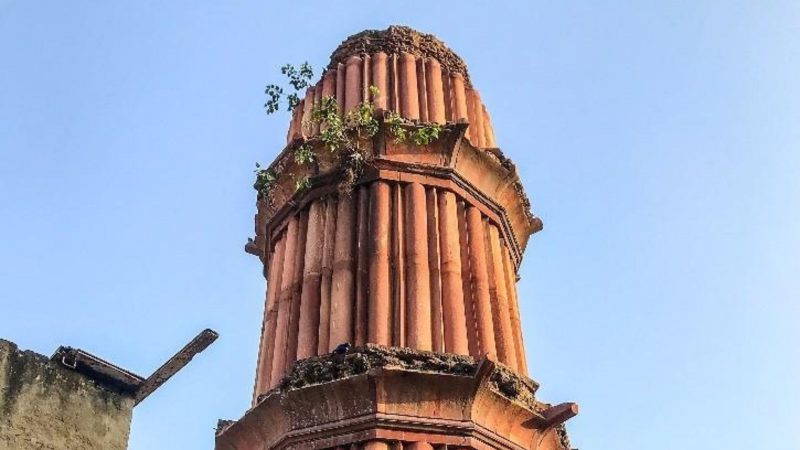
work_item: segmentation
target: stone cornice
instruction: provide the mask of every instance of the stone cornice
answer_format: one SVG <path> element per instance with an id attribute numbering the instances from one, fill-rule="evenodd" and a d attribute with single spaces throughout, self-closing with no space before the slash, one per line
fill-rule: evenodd
<path id="1" fill-rule="evenodd" d="M 328 448 L 371 439 L 408 440 L 419 434 L 432 444 L 460 445 L 478 449 L 564 449 L 557 427 L 564 419 L 556 423 L 547 420 L 552 410 L 578 412 L 573 403 L 552 407 L 535 399 L 536 383 L 513 373 L 488 356 L 477 362 L 467 356 L 415 351 L 411 349 L 366 345 L 342 354 L 330 354 L 299 361 L 277 387 L 259 398 L 255 406 L 241 419 L 220 430 L 217 435 L 217 450 L 249 449 L 248 442 L 260 442 L 264 449 L 305 448 Z"/>
<path id="2" fill-rule="evenodd" d="M 523 189 L 514 165 L 497 149 L 487 151 L 476 148 L 463 137 L 468 124 L 464 123 L 447 124 L 442 138 L 428 146 L 397 143 L 384 127 L 372 140 L 363 142 L 368 157 L 364 172 L 357 184 L 367 183 L 379 179 L 384 179 L 404 182 L 413 181 L 426 185 L 449 189 L 479 208 L 499 226 L 508 242 L 513 262 L 518 268 L 530 235 L 542 229 L 542 221 L 530 211 L 530 203 Z M 321 147 L 320 141 L 297 139 L 284 148 L 269 168 L 278 176 L 269 198 L 259 200 L 256 218 L 256 239 L 247 247 L 247 251 L 263 257 L 270 238 L 285 226 L 285 219 L 290 213 L 316 198 L 334 193 L 341 178 L 336 157 Z M 310 167 L 298 165 L 294 160 L 294 149 L 304 142 L 316 149 L 317 163 Z M 298 192 L 295 188 L 295 178 L 309 176 L 312 188 Z"/>

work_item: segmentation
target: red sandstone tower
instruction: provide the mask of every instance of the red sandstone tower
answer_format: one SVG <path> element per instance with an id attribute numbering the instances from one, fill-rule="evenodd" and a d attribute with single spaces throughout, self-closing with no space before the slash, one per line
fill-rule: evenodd
<path id="1" fill-rule="evenodd" d="M 570 450 L 563 422 L 577 414 L 577 405 L 568 402 L 553 407 L 534 398 L 538 384 L 528 378 L 516 289 L 517 270 L 529 237 L 543 226 L 533 214 L 513 164 L 497 147 L 488 111 L 471 83 L 464 62 L 436 38 L 401 26 L 382 31 L 367 31 L 350 37 L 334 52 L 326 72 L 294 110 L 286 146 L 270 167 L 276 177 L 268 195 L 259 199 L 255 239 L 246 249 L 261 258 L 267 283 L 266 303 L 252 408 L 237 422 L 221 422 L 216 438 L 217 450 L 316 449 L 515 449 Z M 319 138 L 320 128 L 310 120 L 315 108 L 327 97 L 334 97 L 343 115 L 365 101 L 373 103 L 381 126 L 375 135 L 363 140 L 364 164 L 347 190 L 342 190 L 342 159 L 325 151 Z M 392 136 L 383 118 L 399 113 L 410 131 L 431 123 L 443 125 L 441 137 L 421 146 Z M 297 163 L 292 153 L 303 144 L 317 150 L 317 161 L 311 167 Z M 296 190 L 295 179 L 307 176 L 311 187 Z"/>

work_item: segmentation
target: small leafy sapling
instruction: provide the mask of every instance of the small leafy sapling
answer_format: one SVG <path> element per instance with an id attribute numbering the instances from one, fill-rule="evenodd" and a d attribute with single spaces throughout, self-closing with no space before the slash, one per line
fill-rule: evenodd
<path id="1" fill-rule="evenodd" d="M 440 138 L 444 128 L 441 124 L 434 123 L 416 124 L 405 119 L 396 112 L 388 112 L 384 120 L 388 130 L 395 138 L 395 142 L 400 143 L 406 143 L 411 142 L 418 146 L 423 146 L 431 144 Z"/>
<path id="2" fill-rule="evenodd" d="M 286 95 L 287 111 L 291 111 L 299 104 L 300 100 L 299 92 L 308 87 L 313 76 L 313 71 L 308 62 L 303 62 L 298 69 L 289 63 L 281 67 L 281 73 L 288 78 L 288 83 L 294 91 Z M 284 89 L 276 84 L 268 84 L 265 89 L 267 100 L 264 106 L 267 114 L 272 114 L 280 110 L 281 101 L 284 95 Z"/>
<path id="3" fill-rule="evenodd" d="M 267 100 L 264 106 L 267 114 L 271 114 L 278 111 L 280 107 L 280 100 L 283 93 L 283 89 L 276 85 L 266 85 L 265 92 L 267 96 Z"/>
<path id="4" fill-rule="evenodd" d="M 253 171 L 256 175 L 256 179 L 252 187 L 257 191 L 257 195 L 259 199 L 265 198 L 269 198 L 269 194 L 273 187 L 277 179 L 274 172 L 268 168 L 263 168 L 257 161 L 255 164 L 256 169 Z"/>
<path id="5" fill-rule="evenodd" d="M 300 66 L 299 70 L 294 68 L 291 64 L 284 65 L 281 69 L 281 73 L 285 75 L 289 78 L 289 82 L 296 91 L 299 91 L 309 86 L 309 81 L 313 76 L 313 70 L 308 62 L 304 62 Z"/>
<path id="6" fill-rule="evenodd" d="M 295 149 L 294 156 L 295 162 L 299 165 L 310 165 L 314 163 L 316 159 L 316 155 L 310 145 L 306 144 L 302 144 Z"/>
<path id="7" fill-rule="evenodd" d="M 302 191 L 310 188 L 311 186 L 311 181 L 309 176 L 308 175 L 304 175 L 295 178 L 295 190 L 298 191 Z"/>
<path id="8" fill-rule="evenodd" d="M 340 193 L 349 194 L 362 173 L 367 157 L 367 151 L 361 148 L 361 142 L 376 135 L 380 129 L 380 123 L 376 118 L 376 112 L 372 101 L 380 95 L 379 88 L 370 85 L 368 98 L 343 115 L 339 109 L 337 98 L 325 96 L 312 108 L 310 117 L 303 122 L 304 129 L 319 129 L 315 137 L 329 152 L 338 155 L 342 176 L 339 186 Z M 273 84 L 267 85 L 265 91 L 267 100 L 264 106 L 267 114 L 273 114 L 281 109 L 281 102 L 285 99 L 288 112 L 293 110 L 301 101 L 300 91 L 308 87 L 313 76 L 313 71 L 309 63 L 305 62 L 297 68 L 288 63 L 281 68 L 281 73 L 288 78 L 288 85 L 294 91 L 286 95 L 283 87 Z M 420 125 L 407 120 L 398 114 L 391 111 L 385 114 L 384 121 L 386 127 L 398 143 L 412 142 L 419 146 L 427 145 L 439 139 L 444 129 L 442 125 L 433 123 Z M 259 198 L 268 198 L 271 190 L 277 181 L 274 171 L 260 168 L 257 164 L 255 189 L 259 192 Z M 310 143 L 303 143 L 294 150 L 294 159 L 297 165 L 309 166 L 315 163 L 318 157 Z M 295 187 L 297 191 L 310 188 L 312 179 L 307 175 L 295 177 Z"/>

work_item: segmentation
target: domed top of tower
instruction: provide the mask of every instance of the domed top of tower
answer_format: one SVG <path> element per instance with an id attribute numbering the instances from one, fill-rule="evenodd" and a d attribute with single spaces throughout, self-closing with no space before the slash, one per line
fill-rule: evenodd
<path id="1" fill-rule="evenodd" d="M 384 30 L 366 30 L 348 37 L 332 53 L 330 62 L 318 82 L 309 87 L 304 98 L 295 109 L 287 135 L 288 142 L 298 138 L 311 138 L 319 132 L 319 127 L 309 127 L 312 112 L 325 96 L 335 98 L 341 114 L 346 114 L 363 102 L 370 102 L 376 110 L 390 112 L 415 123 L 434 123 L 442 125 L 456 123 L 469 123 L 465 136 L 471 144 L 480 149 L 492 149 L 497 147 L 489 113 L 478 92 L 471 84 L 465 62 L 434 35 L 421 33 L 406 26 L 391 26 Z"/>
<path id="2" fill-rule="evenodd" d="M 406 53 L 421 58 L 434 58 L 441 64 L 442 68 L 451 73 L 459 73 L 463 75 L 466 82 L 470 84 L 467 67 L 462 58 L 450 49 L 446 44 L 433 34 L 422 33 L 409 27 L 400 25 L 393 25 L 383 30 L 366 30 L 350 36 L 337 47 L 332 54 L 327 69 L 330 70 L 336 68 L 340 63 L 344 64 L 350 56 L 360 56 L 383 52 L 387 54 L 399 54 Z"/>

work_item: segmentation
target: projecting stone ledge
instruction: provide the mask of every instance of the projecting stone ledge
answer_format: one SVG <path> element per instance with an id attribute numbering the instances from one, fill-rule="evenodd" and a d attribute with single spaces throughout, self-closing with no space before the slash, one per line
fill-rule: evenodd
<path id="1" fill-rule="evenodd" d="M 461 449 L 515 449 L 570 450 L 563 422 L 577 414 L 577 405 L 570 403 L 552 406 L 534 398 L 538 384 L 509 370 L 489 356 L 476 361 L 472 357 L 367 344 L 338 354 L 334 353 L 298 361 L 276 388 L 261 396 L 253 407 L 238 422 L 224 422 L 218 431 L 216 450 L 282 449 L 286 448 L 323 449 L 354 444 L 359 448 L 386 448 L 370 444 L 397 442 L 406 444 L 402 448 L 428 448 L 446 445 Z"/>
<path id="2" fill-rule="evenodd" d="M 515 269 L 521 263 L 522 255 L 531 235 L 543 228 L 542 220 L 533 213 L 531 203 L 524 189 L 515 165 L 500 149 L 481 150 L 463 138 L 468 126 L 463 123 L 451 123 L 444 126 L 442 137 L 429 145 L 419 146 L 409 143 L 399 143 L 388 130 L 381 115 L 379 132 L 371 139 L 365 139 L 361 142 L 365 160 L 362 174 L 355 182 L 356 186 L 367 186 L 376 181 L 405 184 L 415 182 L 430 188 L 452 192 L 461 200 L 480 209 L 485 217 L 498 227 L 510 253 Z M 276 179 L 265 198 L 260 198 L 257 204 L 258 209 L 255 219 L 255 236 L 246 247 L 247 252 L 263 257 L 267 254 L 268 243 L 286 228 L 286 218 L 320 198 L 336 194 L 343 177 L 340 156 L 327 150 L 319 138 L 304 139 L 300 138 L 286 146 L 269 166 Z M 314 150 L 317 158 L 312 165 L 297 164 L 294 151 L 303 143 Z M 298 191 L 295 181 L 308 176 L 310 188 Z"/>
<path id="3" fill-rule="evenodd" d="M 323 383 L 366 373 L 371 370 L 384 369 L 405 370 L 475 377 L 481 364 L 493 367 L 489 380 L 493 389 L 512 400 L 516 400 L 537 411 L 542 409 L 542 404 L 535 401 L 535 393 L 539 386 L 534 380 L 517 375 L 489 356 L 476 363 L 472 357 L 454 354 L 420 351 L 405 347 L 390 347 L 372 344 L 368 344 L 341 354 L 329 354 L 298 361 L 287 376 L 282 379 L 277 390 L 286 391 Z"/>

